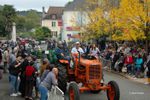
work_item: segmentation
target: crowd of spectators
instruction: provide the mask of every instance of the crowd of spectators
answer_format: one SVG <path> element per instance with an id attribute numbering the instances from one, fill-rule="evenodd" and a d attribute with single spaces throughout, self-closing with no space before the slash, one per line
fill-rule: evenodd
<path id="1" fill-rule="evenodd" d="M 21 96 L 24 98 L 28 100 L 33 100 L 33 96 L 38 97 L 39 95 L 41 99 L 42 100 L 47 100 L 47 95 L 46 91 L 50 90 L 52 87 L 52 85 L 57 85 L 57 80 L 58 70 L 56 67 L 56 66 L 50 64 L 50 62 L 47 58 L 45 51 L 40 45 L 42 45 L 42 44 L 31 41 L 17 40 L 17 42 L 8 41 L 4 41 L 0 42 L 0 78 L 1 80 L 4 73 L 8 73 L 9 85 L 10 83 L 9 92 L 10 96 Z M 49 49 L 55 48 L 56 44 L 55 45 L 55 41 L 47 41 L 43 43 L 43 45 L 46 44 L 45 48 L 46 50 Z M 33 93 L 33 90 L 35 90 L 35 93 Z"/>
<path id="2" fill-rule="evenodd" d="M 150 77 L 150 53 L 147 54 L 146 50 L 144 48 L 140 47 L 139 46 L 134 44 L 135 43 L 131 43 L 117 44 L 116 42 L 117 46 L 117 48 L 114 44 L 114 43 L 108 43 L 107 42 L 106 47 L 102 52 L 101 50 L 101 55 L 104 61 L 104 63 L 105 67 L 109 67 L 112 70 L 119 72 L 126 73 L 131 76 L 137 78 Z M 106 62 L 110 62 L 108 63 L 106 65 Z"/>

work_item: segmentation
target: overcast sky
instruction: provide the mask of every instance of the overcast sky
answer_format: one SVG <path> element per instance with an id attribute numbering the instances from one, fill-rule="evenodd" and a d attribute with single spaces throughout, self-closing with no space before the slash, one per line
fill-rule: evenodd
<path id="1" fill-rule="evenodd" d="M 43 5 L 46 9 L 47 10 L 49 6 L 64 6 L 67 2 L 72 1 L 74 0 L 0 0 L 0 5 L 9 4 L 13 5 L 16 10 L 22 10 L 35 9 L 39 11 L 43 11 L 42 10 Z"/>

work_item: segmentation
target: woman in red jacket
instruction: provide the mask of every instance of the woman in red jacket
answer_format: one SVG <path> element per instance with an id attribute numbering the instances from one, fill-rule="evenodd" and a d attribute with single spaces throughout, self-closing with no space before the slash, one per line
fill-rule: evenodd
<path id="1" fill-rule="evenodd" d="M 127 68 L 127 73 L 129 74 L 133 74 L 133 67 L 132 69 L 134 61 L 132 54 L 131 56 L 131 54 L 127 54 L 126 58 L 125 59 L 125 65 Z"/>

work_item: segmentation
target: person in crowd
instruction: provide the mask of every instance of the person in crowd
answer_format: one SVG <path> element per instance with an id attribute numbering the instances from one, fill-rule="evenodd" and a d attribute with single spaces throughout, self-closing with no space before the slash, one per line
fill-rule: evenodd
<path id="1" fill-rule="evenodd" d="M 3 56 L 1 48 L 0 50 L 0 81 L 2 79 L 3 75 Z"/>
<path id="2" fill-rule="evenodd" d="M 61 59 L 68 60 L 70 63 L 71 58 L 65 53 L 65 48 L 64 50 L 63 46 L 61 42 L 59 43 L 58 44 L 58 45 L 56 49 L 55 48 L 55 53 L 57 57 L 58 60 L 63 60 Z"/>
<path id="3" fill-rule="evenodd" d="M 142 59 L 141 55 L 138 55 L 138 58 L 136 58 L 135 63 L 135 73 L 136 77 L 140 77 L 140 74 L 143 62 L 143 57 Z"/>
<path id="4" fill-rule="evenodd" d="M 28 55 L 27 55 L 22 58 L 24 59 L 23 62 L 21 64 L 21 73 L 20 77 L 21 81 L 20 83 L 19 90 L 21 92 L 21 96 L 24 97 L 25 96 L 25 92 L 26 80 L 25 72 L 26 68 L 29 64 L 30 60 L 31 62 L 31 57 Z"/>
<path id="5" fill-rule="evenodd" d="M 65 40 L 64 40 L 62 44 L 64 48 L 67 48 L 67 44 Z"/>
<path id="6" fill-rule="evenodd" d="M 43 74 L 42 74 L 40 79 L 41 79 L 42 82 L 46 77 L 49 72 L 53 70 L 51 69 L 54 68 L 54 65 L 50 64 L 51 65 L 47 65 L 46 69 L 44 70 Z"/>
<path id="7" fill-rule="evenodd" d="M 20 78 L 19 80 L 20 75 L 19 77 L 21 70 L 21 65 L 20 67 L 21 63 L 21 57 L 17 57 L 16 61 L 15 61 L 12 63 L 11 64 L 9 68 L 9 75 L 10 89 L 10 96 L 16 96 L 20 95 L 19 90 Z"/>
<path id="8" fill-rule="evenodd" d="M 100 55 L 100 50 L 97 48 L 95 44 L 93 44 L 90 50 L 90 54 L 96 57 L 98 57 L 99 53 Z"/>
<path id="9" fill-rule="evenodd" d="M 3 58 L 2 50 L 0 48 L 0 64 L 2 62 Z"/>
<path id="10" fill-rule="evenodd" d="M 26 68 L 25 74 L 26 78 L 26 82 L 25 93 L 25 99 L 29 100 L 33 100 L 32 95 L 33 88 L 35 83 L 35 78 L 36 80 L 35 75 L 36 70 L 34 66 L 33 67 L 34 63 L 32 60 L 31 60 L 29 63 L 29 64 Z"/>
<path id="11" fill-rule="evenodd" d="M 82 55 L 84 53 L 83 49 L 80 47 L 80 43 L 78 42 L 76 42 L 75 45 L 76 46 L 72 48 L 71 53 L 76 53 L 80 52 Z"/>
<path id="12" fill-rule="evenodd" d="M 53 84 L 54 86 L 58 84 L 57 82 L 58 70 L 57 68 L 53 68 L 51 72 L 50 71 L 44 80 L 43 80 L 39 86 L 39 90 L 40 94 L 41 95 L 40 100 L 47 100 L 48 98 L 48 91 L 50 91 L 52 87 Z"/>
<path id="13" fill-rule="evenodd" d="M 150 52 L 147 58 L 147 60 L 145 64 L 145 69 L 147 69 L 146 74 L 147 80 L 148 81 L 144 83 L 146 84 L 150 84 Z"/>
<path id="14" fill-rule="evenodd" d="M 15 53 L 13 51 L 10 53 L 9 60 L 9 65 L 11 65 L 16 59 Z"/>
<path id="15" fill-rule="evenodd" d="M 114 56 L 112 60 L 112 63 L 111 68 L 115 70 L 117 69 L 115 68 L 114 67 L 119 58 L 120 57 L 119 52 L 114 52 Z M 118 63 L 119 63 L 119 62 L 118 61 Z"/>
<path id="16" fill-rule="evenodd" d="M 9 55 L 10 51 L 8 47 L 7 47 L 5 51 L 4 52 L 4 73 L 8 72 L 7 71 L 7 69 L 9 65 L 8 66 L 9 60 Z"/>
<path id="17" fill-rule="evenodd" d="M 91 46 L 89 42 L 86 47 L 86 54 L 88 55 L 90 52 Z"/>
<path id="18" fill-rule="evenodd" d="M 15 56 L 17 56 L 19 49 L 19 45 L 18 45 L 13 49 Z"/>
<path id="19" fill-rule="evenodd" d="M 131 48 L 126 45 L 124 47 L 124 53 L 125 55 L 130 53 Z"/>
<path id="20" fill-rule="evenodd" d="M 112 52 L 112 50 L 108 48 L 106 51 L 106 52 L 105 56 L 106 54 L 105 59 L 107 60 L 111 60 Z"/>
<path id="21" fill-rule="evenodd" d="M 38 88 L 40 81 L 40 74 L 39 76 L 40 72 L 40 66 L 41 66 L 39 58 L 38 60 L 37 57 L 33 56 L 34 65 L 33 65 L 36 71 L 35 74 L 35 80 L 34 84 L 35 90 L 35 94 L 36 96 L 34 97 L 38 98 L 39 97 L 38 94 Z"/>
<path id="22" fill-rule="evenodd" d="M 121 54 L 119 58 L 116 62 L 115 65 L 114 69 L 115 67 L 115 70 L 121 72 L 124 64 L 124 56 L 122 55 Z"/>
<path id="23" fill-rule="evenodd" d="M 42 63 L 41 67 L 40 68 L 40 75 L 42 75 L 44 71 L 49 64 L 49 62 L 47 58 L 45 58 Z"/>
<path id="24" fill-rule="evenodd" d="M 127 73 L 129 74 L 133 74 L 133 66 L 134 60 L 132 56 L 132 54 L 128 53 L 126 57 L 125 58 L 125 65 L 127 68 Z"/>

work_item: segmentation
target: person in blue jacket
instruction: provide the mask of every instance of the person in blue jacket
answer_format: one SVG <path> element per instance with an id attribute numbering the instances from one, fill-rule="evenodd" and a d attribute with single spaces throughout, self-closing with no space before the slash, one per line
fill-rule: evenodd
<path id="1" fill-rule="evenodd" d="M 138 55 L 138 56 L 135 61 L 135 75 L 138 76 L 140 75 L 141 70 L 143 62 L 143 57 L 142 59 L 141 55 Z"/>

